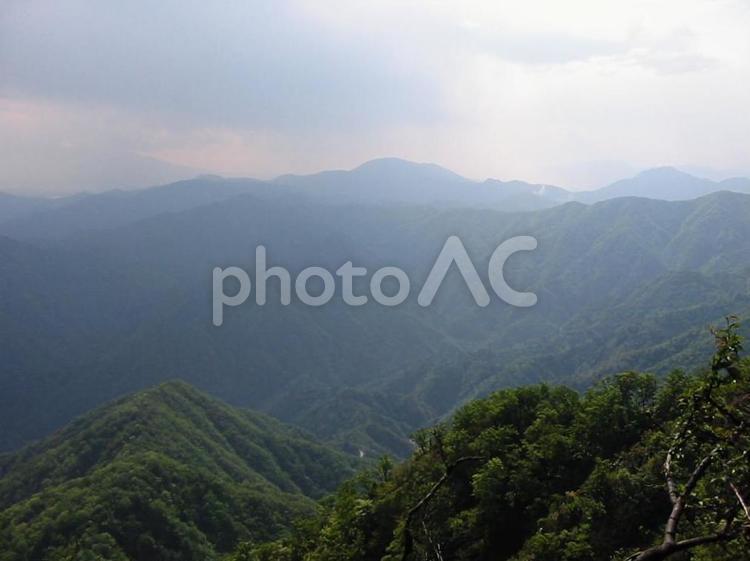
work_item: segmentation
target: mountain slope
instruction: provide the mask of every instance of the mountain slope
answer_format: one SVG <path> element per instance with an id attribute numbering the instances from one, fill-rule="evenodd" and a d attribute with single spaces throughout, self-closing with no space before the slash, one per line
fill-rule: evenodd
<path id="1" fill-rule="evenodd" d="M 641 197 L 663 200 L 690 200 L 723 190 L 750 194 L 750 179 L 735 178 L 717 182 L 695 177 L 673 168 L 656 168 L 594 191 L 574 192 L 556 186 L 490 179 L 481 182 L 470 180 L 437 165 L 410 162 L 396 158 L 384 158 L 367 162 L 351 170 L 337 170 L 308 175 L 283 175 L 269 182 L 240 178 L 230 179 L 213 176 L 204 176 L 160 186 L 132 191 L 117 190 L 94 194 L 84 194 L 54 199 L 18 197 L 0 193 L 0 235 L 29 240 L 63 240 L 123 226 L 165 213 L 179 212 L 249 194 L 263 200 L 292 199 L 301 204 L 308 202 L 338 206 L 355 205 L 415 205 L 442 208 L 478 208 L 515 212 L 537 211 L 574 201 L 590 204 L 621 197 Z"/>
<path id="2" fill-rule="evenodd" d="M 280 189 L 252 179 L 228 179 L 212 176 L 201 176 L 197 178 L 145 189 L 130 191 L 113 190 L 95 194 L 87 194 L 60 199 L 57 204 L 47 199 L 38 199 L 47 203 L 34 210 L 5 221 L 0 227 L 1 234 L 20 239 L 59 239 L 81 236 L 133 223 L 143 219 L 165 213 L 178 212 L 228 199 L 244 193 L 269 194 Z"/>
<path id="3" fill-rule="evenodd" d="M 446 169 L 433 164 L 419 164 L 395 158 L 385 158 L 367 162 L 352 170 L 342 170 L 326 171 L 311 175 L 284 175 L 274 179 L 275 183 L 303 188 L 314 193 L 318 196 L 334 201 L 391 203 L 439 200 L 456 196 L 464 187 L 469 187 L 470 181 Z"/>
<path id="4" fill-rule="evenodd" d="M 311 175 L 286 175 L 275 178 L 274 183 L 302 188 L 304 192 L 325 201 L 336 203 L 398 204 L 477 207 L 508 211 L 524 211 L 545 208 L 571 200 L 570 192 L 558 187 L 531 184 L 520 181 L 508 181 L 488 180 L 482 183 L 467 179 L 437 165 L 410 162 L 396 158 L 385 158 L 368 162 L 352 170 L 327 171 Z"/>
<path id="5" fill-rule="evenodd" d="M 587 203 L 592 203 L 619 197 L 643 197 L 662 200 L 675 201 L 695 199 L 722 190 L 733 191 L 750 194 L 750 179 L 738 178 L 717 182 L 707 179 L 696 177 L 672 167 L 663 167 L 647 170 L 631 178 L 621 180 L 597 190 L 575 194 L 575 199 Z"/>
<path id="6" fill-rule="evenodd" d="M 748 309 L 747 257 L 750 253 L 750 196 L 723 192 L 681 203 L 627 197 L 590 205 L 571 203 L 536 212 L 507 213 L 483 209 L 323 204 L 310 198 L 237 196 L 228 200 L 157 216 L 44 250 L 14 242 L 13 261 L 0 262 L 0 281 L 10 289 L 0 293 L 0 329 L 13 344 L 0 348 L 4 367 L 0 372 L 0 448 L 10 449 L 109 399 L 177 376 L 236 405 L 252 407 L 315 430 L 316 434 L 353 453 L 377 454 L 385 450 L 404 456 L 410 430 L 448 413 L 465 400 L 511 384 L 550 379 L 586 386 L 599 372 L 635 368 L 660 370 L 697 335 L 689 330 Z M 410 299 L 390 309 L 371 302 L 361 307 L 344 306 L 339 295 L 322 308 L 303 306 L 295 297 L 289 307 L 279 304 L 277 280 L 270 281 L 269 303 L 262 307 L 251 302 L 228 310 L 222 328 L 211 323 L 211 269 L 236 264 L 252 273 L 254 248 L 266 244 L 269 264 L 287 267 L 293 275 L 312 264 L 334 271 L 349 260 L 371 272 L 387 264 L 403 268 L 413 281 Z M 510 285 L 539 294 L 539 304 L 532 309 L 515 309 L 495 299 L 485 309 L 476 306 L 456 270 L 451 271 L 430 308 L 418 306 L 416 297 L 442 245 L 449 235 L 459 235 L 487 285 L 487 262 L 496 246 L 514 235 L 534 235 L 540 247 L 510 259 L 505 272 Z M 367 293 L 370 278 L 357 279 L 355 293 Z M 630 304 L 649 301 L 636 314 L 627 314 Z M 686 354 L 679 364 L 692 367 Z"/>
<path id="7" fill-rule="evenodd" d="M 249 179 L 229 179 L 213 176 L 204 176 L 141 190 L 127 191 L 118 190 L 53 199 L 30 199 L 8 196 L 0 196 L 0 235 L 27 240 L 61 240 L 85 236 L 123 226 L 166 213 L 179 212 L 249 194 L 259 199 L 272 200 L 291 197 L 300 204 L 309 199 L 316 203 L 341 205 L 352 204 L 372 204 L 463 205 L 513 211 L 546 208 L 567 199 L 560 188 L 530 185 L 522 182 L 473 182 L 434 164 L 419 164 L 391 158 L 368 162 L 351 171 L 330 171 L 308 176 L 282 176 L 270 183 Z"/>
<path id="8" fill-rule="evenodd" d="M 107 550 L 107 559 L 215 559 L 217 552 L 228 551 L 239 539 L 257 539 L 275 535 L 290 524 L 292 517 L 314 510 L 311 498 L 330 491 L 352 472 L 352 461 L 311 441 L 309 437 L 260 414 L 234 409 L 180 382 L 168 382 L 156 388 L 123 398 L 80 418 L 52 436 L 17 453 L 0 457 L 0 541 L 4 546 L 0 560 L 34 559 L 40 561 L 66 558 L 81 547 Z"/>
<path id="9" fill-rule="evenodd" d="M 29 197 L 16 196 L 0 192 L 0 223 L 16 218 L 22 217 L 32 213 L 40 208 L 43 208 L 51 204 L 51 200 Z"/>
<path id="10" fill-rule="evenodd" d="M 748 441 L 741 431 L 729 432 L 724 414 L 746 422 L 748 411 L 741 405 L 750 391 L 750 362 L 744 361 L 730 379 L 712 380 L 713 390 L 708 390 L 705 372 L 692 376 L 676 371 L 664 380 L 632 371 L 608 378 L 582 394 L 566 387 L 535 385 L 499 391 L 461 407 L 448 421 L 415 434 L 416 448 L 410 459 L 396 468 L 384 462 L 341 488 L 304 530 L 269 545 L 244 544 L 232 561 L 248 559 L 426 560 L 477 561 L 591 561 L 635 559 L 633 553 L 663 542 L 666 520 L 679 523 L 679 540 L 715 534 L 719 519 L 728 517 L 738 529 L 748 522 L 726 480 L 740 481 L 734 488 L 746 489 L 750 484 L 745 462 Z M 720 561 L 748 561 L 750 552 L 742 529 L 717 542 L 711 539 L 683 543 L 688 555 L 668 558 Z M 670 475 L 684 498 L 690 494 L 682 517 L 674 518 L 662 464 L 669 448 L 686 452 L 672 457 Z M 731 460 L 712 462 L 709 455 L 718 442 Z M 689 403 L 699 403 L 709 412 L 697 414 Z M 698 483 L 694 490 L 683 491 L 688 480 Z M 698 427 L 697 436 L 675 437 Z M 711 364 L 710 353 L 701 362 Z"/>

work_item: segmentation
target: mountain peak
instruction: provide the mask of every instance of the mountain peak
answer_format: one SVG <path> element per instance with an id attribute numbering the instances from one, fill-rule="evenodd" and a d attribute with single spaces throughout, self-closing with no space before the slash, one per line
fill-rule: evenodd
<path id="1" fill-rule="evenodd" d="M 626 197 L 639 197 L 671 201 L 695 199 L 717 190 L 716 184 L 709 180 L 696 177 L 671 166 L 663 166 L 645 170 L 633 177 L 621 180 L 595 191 L 586 192 L 579 195 L 579 200 L 591 203 L 613 198 Z"/>
<path id="2" fill-rule="evenodd" d="M 653 179 L 660 180 L 677 178 L 682 179 L 688 178 L 695 179 L 700 179 L 673 166 L 659 166 L 642 171 L 635 177 L 645 179 Z"/>
<path id="3" fill-rule="evenodd" d="M 164 381 L 154 386 L 126 396 L 120 399 L 125 401 L 140 396 L 144 396 L 158 398 L 165 395 L 178 394 L 189 395 L 196 398 L 202 398 L 210 400 L 215 399 L 190 384 L 179 378 L 172 378 Z"/>
<path id="4" fill-rule="evenodd" d="M 181 381 L 173 380 L 114 401 L 76 420 L 58 433 L 17 453 L 0 457 L 0 513 L 11 507 L 20 520 L 31 520 L 30 535 L 41 536 L 54 532 L 76 543 L 92 532 L 98 535 L 109 534 L 119 549 L 116 558 L 191 559 L 194 548 L 201 547 L 201 559 L 213 559 L 242 539 L 267 539 L 275 537 L 285 526 L 286 520 L 314 511 L 314 499 L 331 490 L 352 472 L 353 460 L 312 441 L 309 437 L 266 416 L 231 407 Z M 164 535 L 203 536 L 197 547 L 184 540 L 163 540 Z M 144 554 L 142 535 L 151 543 L 162 543 L 163 552 Z M 212 523 L 221 516 L 238 521 L 231 527 Z M 117 509 L 101 509 L 98 505 L 109 504 L 117 496 Z M 77 512 L 75 519 L 60 514 L 62 508 Z M 0 528 L 10 522 L 0 516 Z"/>
<path id="5" fill-rule="evenodd" d="M 415 162 L 396 157 L 384 157 L 370 160 L 358 166 L 351 171 L 355 173 L 361 172 L 391 174 L 419 174 L 432 179 L 440 179 L 456 181 L 464 181 L 465 178 L 448 169 L 433 163 L 427 163 Z"/>
<path id="6" fill-rule="evenodd" d="M 405 167 L 424 165 L 419 163 L 404 159 L 405 158 L 393 157 L 388 157 L 376 158 L 366 161 L 353 169 L 355 170 L 360 169 L 374 168 Z"/>
<path id="7" fill-rule="evenodd" d="M 191 458 L 194 467 L 203 467 L 214 473 L 223 473 L 231 478 L 256 472 L 285 491 L 317 493 L 321 490 L 299 475 L 279 474 L 284 466 L 282 461 L 261 449 L 268 443 L 294 450 L 318 449 L 322 459 L 327 453 L 333 465 L 341 461 L 339 453 L 326 450 L 301 432 L 263 414 L 230 406 L 181 380 L 173 379 L 147 389 L 119 398 L 79 418 L 50 437 L 15 454 L 15 464 L 20 465 L 31 459 L 43 457 L 51 461 L 50 466 L 57 465 L 45 477 L 54 479 L 87 473 L 109 463 L 151 450 L 173 459 Z M 84 449 L 88 450 L 83 463 L 55 462 L 55 458 Z M 260 467 L 252 464 L 259 454 L 266 457 Z M 93 443 L 100 445 L 96 450 L 92 449 Z M 0 485 L 0 506 L 3 494 Z"/>
<path id="8" fill-rule="evenodd" d="M 194 177 L 195 180 L 206 181 L 221 181 L 225 179 L 221 176 L 216 174 L 200 174 Z"/>

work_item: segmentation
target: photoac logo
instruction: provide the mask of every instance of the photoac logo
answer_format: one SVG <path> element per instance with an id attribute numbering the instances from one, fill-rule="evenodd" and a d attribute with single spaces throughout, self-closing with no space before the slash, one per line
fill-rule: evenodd
<path id="1" fill-rule="evenodd" d="M 388 307 L 398 306 L 407 300 L 411 293 L 411 281 L 406 272 L 397 267 L 389 266 L 378 269 L 372 274 L 369 284 L 369 295 L 364 294 L 354 295 L 354 277 L 367 277 L 367 268 L 354 266 L 353 261 L 346 261 L 334 274 L 322 267 L 309 267 L 301 271 L 294 280 L 294 290 L 297 300 L 308 306 L 322 306 L 331 301 L 336 293 L 337 284 L 335 276 L 340 278 L 340 292 L 343 302 L 350 306 L 361 306 L 367 304 L 371 299 L 380 305 Z M 475 302 L 480 307 L 488 307 L 491 298 L 460 238 L 452 235 L 446 241 L 417 297 L 418 304 L 424 308 L 431 305 L 451 267 L 455 265 Z M 504 267 L 509 257 L 518 252 L 535 250 L 539 244 L 533 236 L 518 236 L 505 241 L 495 249 L 489 261 L 488 276 L 492 291 L 504 302 L 515 307 L 531 307 L 537 303 L 537 295 L 531 292 L 519 292 L 510 287 L 504 276 Z M 248 273 L 240 267 L 233 266 L 225 268 L 216 267 L 213 271 L 213 325 L 222 326 L 224 319 L 224 308 L 240 306 L 247 301 L 251 294 L 253 284 Z M 279 266 L 267 267 L 267 249 L 263 245 L 256 247 L 255 272 L 255 302 L 259 307 L 267 303 L 267 282 L 274 276 L 280 284 L 280 303 L 288 306 L 292 299 L 292 276 L 288 270 Z M 392 278 L 398 287 L 394 294 L 388 295 L 383 290 L 384 280 Z M 311 294 L 308 290 L 308 282 L 317 278 L 322 284 L 322 290 L 317 294 Z M 226 294 L 224 282 L 234 278 L 239 287 L 235 294 Z"/>

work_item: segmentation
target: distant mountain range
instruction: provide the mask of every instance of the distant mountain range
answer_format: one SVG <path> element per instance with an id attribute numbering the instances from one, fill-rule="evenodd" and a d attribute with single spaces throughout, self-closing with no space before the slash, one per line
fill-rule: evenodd
<path id="1" fill-rule="evenodd" d="M 498 388 L 536 381 L 563 381 L 583 387 L 605 374 L 633 368 L 665 372 L 674 367 L 696 368 L 707 351 L 706 327 L 732 312 L 750 316 L 750 195 L 720 191 L 687 202 L 625 197 L 596 203 L 556 202 L 552 208 L 523 212 L 466 203 L 392 200 L 427 176 L 416 190 L 423 194 L 432 181 L 466 190 L 507 190 L 509 196 L 527 196 L 525 184 L 486 185 L 469 182 L 439 168 L 386 160 L 349 172 L 333 173 L 333 179 L 285 178 L 283 184 L 207 177 L 140 191 L 83 196 L 0 223 L 0 449 L 9 450 L 49 433 L 74 417 L 114 397 L 178 377 L 236 405 L 253 407 L 310 430 L 321 439 L 353 454 L 410 453 L 409 433 L 448 414 L 462 403 Z M 250 269 L 254 250 L 259 243 L 268 246 L 270 264 L 282 264 L 294 273 L 312 264 L 334 270 L 348 260 L 371 270 L 390 264 L 408 271 L 416 287 L 424 279 L 439 249 L 450 234 L 461 236 L 485 280 L 488 257 L 499 243 L 515 235 L 535 235 L 540 248 L 507 263 L 510 284 L 537 292 L 540 305 L 523 311 L 495 301 L 485 309 L 475 307 L 460 278 L 451 273 L 431 308 L 421 309 L 413 299 L 396 308 L 344 306 L 338 299 L 323 307 L 281 306 L 273 286 L 266 307 L 250 305 L 229 311 L 224 327 L 211 325 L 211 269 L 234 264 Z M 378 170 L 389 169 L 392 187 L 404 168 L 413 175 L 385 199 L 345 200 L 341 192 L 372 193 Z M 566 193 L 542 186 L 535 188 L 560 199 Z M 640 183 L 669 171 L 640 175 Z"/>
<path id="2" fill-rule="evenodd" d="M 750 194 L 750 178 L 733 178 L 718 182 L 693 176 L 672 167 L 662 167 L 645 171 L 632 178 L 621 180 L 600 189 L 594 191 L 574 193 L 574 198 L 582 202 L 591 203 L 621 197 L 641 197 L 672 201 L 688 200 L 704 196 L 719 191 L 730 191 Z"/>
<path id="3" fill-rule="evenodd" d="M 244 192 L 264 199 L 303 196 L 328 204 L 428 205 L 441 207 L 454 206 L 500 210 L 510 212 L 539 210 L 570 202 L 593 203 L 620 197 L 641 197 L 670 201 L 689 200 L 724 190 L 750 194 L 750 178 L 736 178 L 718 182 L 693 176 L 670 167 L 652 169 L 594 191 L 570 191 L 556 186 L 490 179 L 483 182 L 471 181 L 435 164 L 420 164 L 394 158 L 386 158 L 368 162 L 352 170 L 327 171 L 311 175 L 283 175 L 270 182 L 250 179 L 226 179 L 215 176 L 204 176 L 159 187 L 134 191 L 112 191 L 51 199 L 0 194 L 0 233 L 14 237 L 35 239 L 63 237 L 117 226 L 164 212 L 175 212 L 214 202 L 220 202 Z"/>

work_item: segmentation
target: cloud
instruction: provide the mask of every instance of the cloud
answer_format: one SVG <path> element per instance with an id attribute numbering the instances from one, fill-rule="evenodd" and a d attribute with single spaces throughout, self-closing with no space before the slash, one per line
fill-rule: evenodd
<path id="1" fill-rule="evenodd" d="M 367 159 L 387 155 L 441 163 L 466 176 L 510 178 L 585 186 L 613 172 L 595 162 L 618 162 L 617 170 L 686 163 L 718 169 L 747 169 L 750 84 L 750 5 L 740 0 L 571 0 L 449 1 L 437 0 L 248 0 L 180 0 L 112 2 L 93 0 L 4 0 L 0 8 L 0 189 L 63 191 L 147 182 L 170 174 L 148 172 L 124 182 L 128 167 L 188 172 L 194 168 L 222 174 L 262 176 L 354 166 Z"/>
<path id="2" fill-rule="evenodd" d="M 0 98 L 0 182 L 0 191 L 19 193 L 33 193 L 53 195 L 59 193 L 129 188 L 165 183 L 197 175 L 202 171 L 200 167 L 175 164 L 152 157 L 146 152 L 164 142 L 164 132 L 150 127 L 148 123 L 132 115 L 125 115 L 105 107 L 78 107 L 58 102 L 22 101 Z"/>
<path id="3" fill-rule="evenodd" d="M 508 61 L 524 64 L 562 64 L 579 61 L 586 61 L 598 56 L 605 56 L 627 52 L 629 47 L 627 42 L 602 39 L 595 39 L 571 36 L 564 33 L 522 34 L 508 31 L 501 33 L 478 35 L 475 43 L 478 51 L 490 54 Z"/>
<path id="4" fill-rule="evenodd" d="M 72 0 L 65 2 L 31 0 L 10 5 L 3 17 L 0 32 L 0 95 L 50 98 L 82 103 L 109 103 L 128 110 L 143 111 L 169 122 L 293 130 L 316 128 L 358 128 L 395 122 L 428 120 L 436 117 L 434 83 L 417 69 L 400 67 L 397 61 L 384 59 L 362 42 L 342 42 L 334 35 L 322 34 L 297 13 L 294 3 L 286 0 L 235 2 L 203 2 L 188 0 L 101 2 L 94 0 Z"/>

